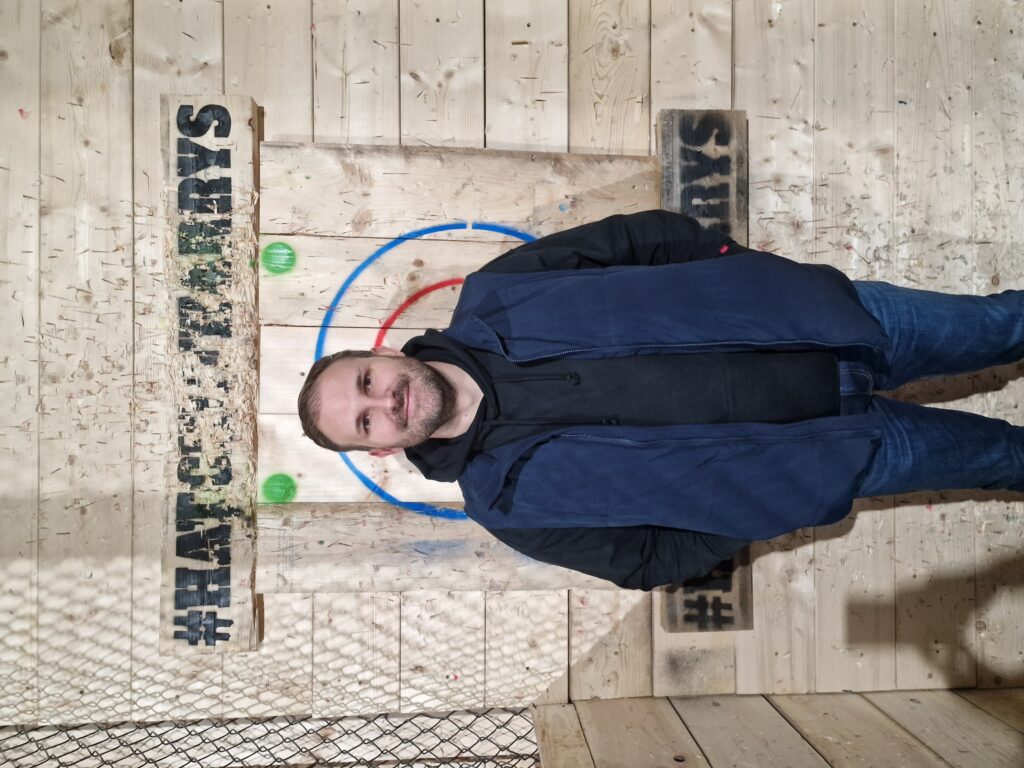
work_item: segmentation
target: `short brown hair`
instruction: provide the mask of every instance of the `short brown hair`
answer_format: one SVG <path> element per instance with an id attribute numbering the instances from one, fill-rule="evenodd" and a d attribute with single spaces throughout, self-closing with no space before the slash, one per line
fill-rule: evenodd
<path id="1" fill-rule="evenodd" d="M 365 451 L 370 449 L 363 446 L 343 446 L 335 443 L 324 435 L 317 425 L 320 413 L 320 396 L 319 389 L 315 387 L 317 379 L 335 361 L 348 358 L 363 358 L 372 356 L 374 352 L 367 350 L 342 350 L 318 359 L 310 369 L 298 396 L 298 412 L 304 434 L 320 447 L 336 452 L 356 450 Z"/>

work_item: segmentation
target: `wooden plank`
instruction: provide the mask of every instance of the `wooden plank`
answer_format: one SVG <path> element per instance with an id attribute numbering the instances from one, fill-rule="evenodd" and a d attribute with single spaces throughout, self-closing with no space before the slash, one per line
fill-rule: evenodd
<path id="1" fill-rule="evenodd" d="M 655 159 L 597 155 L 582 157 L 552 153 L 522 153 L 491 150 L 407 148 L 266 143 L 261 146 L 261 234 L 385 237 L 391 239 L 424 227 L 455 222 L 490 222 L 513 226 L 539 236 L 619 213 L 628 213 L 658 207 L 661 177 Z M 461 238 L 463 232 L 457 229 L 450 237 Z"/>
<path id="2" fill-rule="evenodd" d="M 399 59 L 398 0 L 312 0 L 313 109 L 313 139 L 320 142 L 375 144 L 399 144 Z"/>
<path id="3" fill-rule="evenodd" d="M 728 631 L 688 632 L 673 632 L 666 629 L 663 622 L 666 601 L 675 599 L 662 588 L 652 591 L 652 691 L 655 696 L 684 696 L 711 693 L 734 693 L 736 689 L 735 664 L 735 638 L 740 633 Z"/>
<path id="4" fill-rule="evenodd" d="M 604 701 L 580 701 L 575 704 L 593 759 L 595 768 L 616 768 L 627 765 L 639 768 L 652 768 L 665 765 L 711 766 L 667 699 L 635 698 Z"/>
<path id="5" fill-rule="evenodd" d="M 165 259 L 164 169 L 160 94 L 168 92 L 218 92 L 222 86 L 222 12 L 218 6 L 146 3 L 135 8 L 133 144 L 134 148 L 135 254 L 135 301 L 147 311 L 136 313 L 134 345 L 134 399 L 136 411 L 133 463 L 135 481 L 132 532 L 132 717 L 139 720 L 180 719 L 215 717 L 220 711 L 221 661 L 215 655 L 160 656 L 161 625 L 161 553 L 167 504 L 171 489 L 167 469 L 177 437 L 176 413 L 170 390 L 168 329 L 175 321 L 167 282 L 172 273 Z"/>
<path id="6" fill-rule="evenodd" d="M 759 768 L 829 768 L 822 758 L 762 696 L 702 696 L 690 698 L 672 697 L 671 703 L 699 745 L 711 765 L 755 765 Z"/>
<path id="7" fill-rule="evenodd" d="M 895 552 L 896 572 L 896 659 L 897 688 L 904 689 L 947 688 L 975 685 L 974 617 L 975 613 L 974 515 L 971 501 L 947 501 L 942 494 L 905 496 L 897 507 Z"/>
<path id="8" fill-rule="evenodd" d="M 812 202 L 814 155 L 813 125 L 815 118 L 814 84 L 815 72 L 815 17 L 813 0 L 803 0 L 782 4 L 765 0 L 737 0 L 734 13 L 735 57 L 734 108 L 746 110 L 748 118 L 749 154 L 749 234 L 751 247 L 767 250 L 801 262 L 821 261 L 815 252 Z"/>
<path id="9" fill-rule="evenodd" d="M 812 695 L 770 696 L 769 700 L 831 766 L 846 768 L 943 768 L 948 765 L 920 742 L 911 736 L 859 694 L 819 694 Z"/>
<path id="10" fill-rule="evenodd" d="M 373 502 L 381 499 L 376 492 L 369 489 L 345 466 L 337 454 L 320 447 L 303 436 L 300 420 L 293 414 L 260 414 L 259 419 L 259 462 L 258 475 L 259 501 L 277 501 L 273 496 L 268 498 L 265 492 L 267 478 L 284 473 L 293 479 L 296 489 L 292 502 Z M 457 484 L 428 480 L 400 453 L 380 460 L 361 450 L 345 453 L 358 470 L 386 492 L 400 499 L 439 504 L 459 503 L 463 500 Z"/>
<path id="11" fill-rule="evenodd" d="M 513 4 L 491 0 L 485 3 L 486 108 L 486 146 L 499 149 L 565 151 L 568 147 L 568 18 L 566 5 L 533 0 Z"/>
<path id="12" fill-rule="evenodd" d="M 312 77 L 311 3 L 267 2 L 263 0 L 224 0 L 224 90 L 226 94 L 252 97 L 264 110 L 262 139 L 305 141 L 312 140 L 313 90 Z"/>
<path id="13" fill-rule="evenodd" d="M 698 0 L 652 0 L 650 6 L 650 25 L 651 151 L 656 149 L 658 113 L 664 109 L 700 109 L 723 110 L 732 108 L 733 29 L 734 25 L 732 3 L 725 0 L 702 2 Z M 737 15 L 736 25 L 744 23 L 745 19 Z"/>
<path id="14" fill-rule="evenodd" d="M 1024 216 L 1018 191 L 1024 183 L 1024 135 L 1019 131 L 1024 110 L 1024 82 L 1013 75 L 1024 67 L 1024 50 L 1020 8 L 987 2 L 972 9 L 972 68 L 971 97 L 973 120 L 971 165 L 973 233 L 977 244 L 974 292 L 982 295 L 1024 286 L 1024 266 L 1020 257 L 1024 244 Z M 977 569 L 976 598 L 976 644 L 979 687 L 1022 686 L 1021 661 L 1024 656 L 1024 602 L 1005 585 L 1022 583 L 1024 570 L 1020 556 L 1020 522 L 1024 517 L 1024 503 L 1002 498 L 975 505 L 975 558 Z M 1024 400 L 1020 364 L 992 370 L 992 392 L 985 397 L 982 410 L 986 415 L 1020 424 L 1020 405 Z"/>
<path id="15" fill-rule="evenodd" d="M 1024 513 L 1021 502 L 1006 502 L 992 501 L 979 510 L 976 520 L 976 566 L 977 582 L 975 624 L 977 657 L 977 685 L 983 688 L 1024 686 L 1024 672 L 1020 663 L 1024 656 L 1024 640 L 1020 637 L 1024 621 L 1024 603 L 1010 586 L 1024 584 L 1024 566 L 1020 554 L 1020 531 Z M 1010 416 L 1000 406 L 993 404 L 994 417 Z"/>
<path id="16" fill-rule="evenodd" d="M 411 239 L 369 263 L 345 292 L 342 302 L 335 306 L 330 323 L 332 327 L 379 327 L 415 293 L 444 281 L 463 277 L 515 246 L 506 239 L 477 230 L 465 230 L 464 237 L 476 236 L 474 241 Z M 280 237 L 271 235 L 262 237 L 260 245 L 263 261 L 268 260 L 266 246 L 284 242 L 295 256 L 295 267 L 285 273 L 274 274 L 263 264 L 260 273 L 260 315 L 262 323 L 301 326 L 320 326 L 339 288 L 358 267 L 391 241 L 379 238 Z M 428 294 L 404 311 L 395 323 L 396 328 L 443 328 L 448 326 L 461 286 L 452 286 Z"/>
<path id="17" fill-rule="evenodd" d="M 574 701 L 596 698 L 614 698 L 650 696 L 652 691 L 651 614 L 651 594 L 638 591 L 575 589 L 570 594 L 570 670 L 569 697 Z"/>
<path id="18" fill-rule="evenodd" d="M 163 329 L 167 345 L 167 395 L 176 419 L 163 462 L 170 479 L 165 503 L 160 648 L 163 653 L 218 653 L 255 648 L 257 630 L 252 579 L 255 434 L 257 371 L 250 363 L 257 353 L 256 274 L 254 267 L 254 193 L 256 173 L 256 107 L 250 98 L 217 95 L 211 97 L 163 95 L 161 101 L 164 215 L 158 237 L 165 251 L 166 283 L 171 323 Z"/>
<path id="19" fill-rule="evenodd" d="M 401 712 L 447 711 L 455 709 L 484 707 L 485 694 L 485 667 L 484 592 L 408 591 L 402 594 L 401 683 Z"/>
<path id="20" fill-rule="evenodd" d="M 529 703 L 547 704 L 568 702 L 568 591 L 548 588 L 549 591 L 509 591 L 491 592 L 486 595 L 486 705 L 491 707 L 517 708 Z"/>
<path id="21" fill-rule="evenodd" d="M 594 762 L 585 738 L 575 707 L 570 704 L 549 704 L 537 706 L 531 709 L 538 744 L 540 761 L 545 768 L 594 768 Z"/>
<path id="22" fill-rule="evenodd" d="M 401 143 L 409 145 L 483 147 L 484 106 L 483 4 L 475 0 L 400 0 Z"/>
<path id="23" fill-rule="evenodd" d="M 895 210 L 895 268 L 900 281 L 913 286 L 956 293 L 971 292 L 975 262 L 971 217 L 966 214 L 972 202 L 970 146 L 964 143 L 971 130 L 971 31 L 974 14 L 952 2 L 896 7 L 896 172 L 898 205 Z M 974 610 L 974 519 L 972 503 L 946 503 L 943 497 L 922 494 L 903 500 L 896 510 L 896 615 L 897 687 L 901 689 L 946 688 L 975 685 L 974 636 L 962 637 Z M 909 389 L 901 396 L 912 397 L 915 390 Z M 933 183 L 940 173 L 944 183 Z"/>
<path id="24" fill-rule="evenodd" d="M 955 768 L 1013 768 L 1020 765 L 1024 756 L 1024 734 L 991 716 L 950 691 L 893 692 L 865 694 L 866 698 L 942 758 Z"/>
<path id="25" fill-rule="evenodd" d="M 342 717 L 354 715 L 368 715 L 399 710 L 399 668 L 400 595 L 386 593 L 354 594 L 313 594 L 313 650 L 312 711 L 314 717 Z"/>
<path id="26" fill-rule="evenodd" d="M 39 572 L 38 588 L 39 718 L 51 723 L 125 719 L 130 715 L 130 601 L 124 593 L 131 582 L 132 478 L 125 468 L 131 464 L 131 361 L 133 308 L 131 251 L 132 183 L 131 154 L 131 3 L 126 0 L 87 2 L 55 0 L 43 4 L 41 37 L 40 158 L 41 187 L 40 252 L 47 255 L 40 263 Z"/>
<path id="27" fill-rule="evenodd" d="M 648 154 L 650 146 L 650 3 L 637 0 L 569 0 L 569 56 L 570 150 L 574 152 L 615 152 L 623 154 Z"/>
<path id="28" fill-rule="evenodd" d="M 0 5 L 0 88 L 5 106 L 0 116 L 0 243 L 4 255 L 0 265 L 0 292 L 3 322 L 0 326 L 0 349 L 4 350 L 4 373 L 0 380 L 0 472 L 5 479 L 0 496 L 0 527 L 4 532 L 0 547 L 0 622 L 6 629 L 0 643 L 0 679 L 6 681 L 0 694 L 0 722 L 19 724 L 34 722 L 38 713 L 36 615 L 37 606 L 39 419 L 36 409 L 39 390 L 39 158 L 40 100 L 39 83 L 40 9 L 38 0 Z"/>
<path id="29" fill-rule="evenodd" d="M 814 559 L 816 579 L 815 586 L 816 690 L 820 692 L 851 690 L 891 690 L 895 685 L 894 605 L 892 509 L 878 509 L 887 502 L 877 499 L 865 499 L 856 501 L 851 515 L 837 523 L 815 529 Z"/>
<path id="30" fill-rule="evenodd" d="M 246 654 L 230 654 L 223 657 L 223 705 L 222 718 L 300 716 L 308 716 L 312 711 L 312 596 L 305 594 L 270 594 L 259 596 L 265 616 L 265 635 L 257 650 Z"/>
<path id="31" fill-rule="evenodd" d="M 608 582 L 571 570 L 534 561 L 501 543 L 483 528 L 470 520 L 450 520 L 409 511 L 386 504 L 306 504 L 259 505 L 256 584 L 265 592 L 394 592 L 418 589 L 555 590 L 570 587 L 609 588 Z M 561 631 L 558 627 L 544 626 L 546 632 Z"/>
<path id="32" fill-rule="evenodd" d="M 754 597 L 753 606 L 753 630 L 735 634 L 736 693 L 796 692 L 813 690 L 815 680 L 814 623 L 815 608 L 814 591 L 815 572 L 813 567 L 814 545 L 811 529 L 801 529 L 767 542 L 758 542 L 751 546 Z"/>
<path id="33" fill-rule="evenodd" d="M 839 5 L 823 4 L 817 8 L 814 69 L 814 192 L 813 209 L 815 258 L 839 268 L 854 279 L 895 279 L 893 247 L 894 170 L 894 29 L 892 24 L 865 23 L 864 19 L 886 19 L 892 8 L 880 0 L 857 0 Z M 891 498 L 855 503 L 856 515 L 832 526 L 815 529 L 816 598 L 817 608 L 815 637 L 816 691 L 891 689 L 895 687 L 894 572 L 894 512 Z"/>
<path id="34" fill-rule="evenodd" d="M 958 694 L 991 715 L 1019 731 L 1024 732 L 1024 687 L 1014 689 L 990 690 L 958 690 Z"/>
<path id="35" fill-rule="evenodd" d="M 835 265 L 853 279 L 895 280 L 893 245 L 895 98 L 895 30 L 891 23 L 865 23 L 865 19 L 891 19 L 891 5 L 883 0 L 854 0 L 840 4 L 818 3 L 817 10 L 814 69 L 814 131 L 813 135 L 815 244 L 813 252 L 819 260 Z"/>

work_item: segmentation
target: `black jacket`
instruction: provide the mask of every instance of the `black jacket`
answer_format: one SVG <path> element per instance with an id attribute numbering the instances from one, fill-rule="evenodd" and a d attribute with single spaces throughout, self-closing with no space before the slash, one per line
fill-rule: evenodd
<path id="1" fill-rule="evenodd" d="M 496 538 L 533 559 L 583 572 L 627 588 L 649 590 L 656 586 L 676 583 L 705 574 L 751 541 L 712 534 L 646 525 L 625 527 L 571 528 L 488 529 Z M 550 235 L 513 249 L 484 266 L 480 271 L 511 273 L 634 265 L 643 266 L 676 263 L 748 251 L 718 231 L 701 227 L 694 219 L 674 213 L 657 210 L 629 215 L 620 215 Z"/>

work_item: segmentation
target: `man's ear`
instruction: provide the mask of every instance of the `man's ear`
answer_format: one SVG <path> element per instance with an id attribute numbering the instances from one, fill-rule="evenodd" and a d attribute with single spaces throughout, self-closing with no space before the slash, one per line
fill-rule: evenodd
<path id="1" fill-rule="evenodd" d="M 381 449 L 374 449 L 367 452 L 372 456 L 376 458 L 383 458 L 392 455 L 396 453 L 401 449 L 397 447 Z"/>
<path id="2" fill-rule="evenodd" d="M 404 353 L 399 350 L 386 346 L 380 346 L 372 349 L 372 352 L 377 355 L 395 357 L 405 357 Z"/>

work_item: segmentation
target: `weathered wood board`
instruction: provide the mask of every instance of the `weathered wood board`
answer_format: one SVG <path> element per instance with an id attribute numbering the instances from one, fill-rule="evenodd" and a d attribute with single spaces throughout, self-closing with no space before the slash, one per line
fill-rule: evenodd
<path id="1" fill-rule="evenodd" d="M 613 215 L 655 208 L 659 206 L 659 171 L 654 158 L 531 152 L 483 151 L 473 149 L 267 143 L 261 145 L 260 174 L 261 206 L 261 234 L 376 237 L 395 238 L 424 227 L 455 222 L 492 222 L 523 230 L 537 236 Z M 458 231 L 444 236 L 460 239 Z"/>
<path id="2" fill-rule="evenodd" d="M 169 276 L 167 301 L 174 307 L 168 341 L 170 394 L 176 408 L 175 450 L 168 465 L 173 493 L 168 502 L 164 541 L 160 640 L 162 652 L 251 650 L 259 643 L 253 583 L 255 480 L 255 420 L 258 382 L 256 365 L 257 320 L 255 255 L 257 112 L 251 98 L 166 95 L 162 100 L 165 210 L 163 239 Z"/>
<path id="3" fill-rule="evenodd" d="M 0 722 L 31 723 L 38 713 L 37 634 L 39 416 L 39 360 L 38 347 L 40 271 L 39 256 L 40 211 L 39 194 L 40 9 L 38 1 L 0 6 L 0 49 L 6 53 L 0 64 L 0 95 L 18 103 L 19 109 L 5 108 L 0 114 L 0 247 L 4 255 L 0 261 L 0 297 L 5 308 L 0 331 L 0 349 L 4 349 L 4 374 L 0 383 L 0 476 L 6 478 L 0 496 L 0 526 L 5 533 L 0 540 L 0 622 L 6 629 L 0 643 L 0 680 L 6 681 L 0 694 Z"/>
<path id="4" fill-rule="evenodd" d="M 291 504 L 259 504 L 259 554 L 255 578 L 261 592 L 349 592 L 372 591 L 396 592 L 417 589 L 555 590 L 571 587 L 607 588 L 607 582 L 578 572 L 541 563 L 512 550 L 474 522 L 425 515 L 384 504 Z"/>

